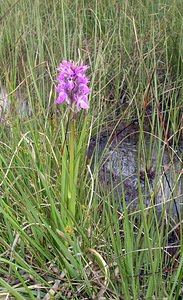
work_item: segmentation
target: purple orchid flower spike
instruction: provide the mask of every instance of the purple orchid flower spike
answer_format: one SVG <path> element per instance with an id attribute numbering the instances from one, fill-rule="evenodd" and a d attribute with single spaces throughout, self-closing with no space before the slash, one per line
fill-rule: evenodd
<path id="1" fill-rule="evenodd" d="M 88 86 L 89 80 L 86 76 L 86 71 L 89 67 L 87 65 L 83 65 L 83 63 L 82 62 L 79 66 L 74 63 L 75 62 L 69 61 L 63 61 L 58 68 L 60 72 L 59 76 L 57 77 L 58 85 L 56 89 L 56 90 L 59 94 L 57 99 L 55 103 L 58 104 L 62 103 L 66 101 L 68 105 L 72 106 L 72 108 L 74 104 L 78 112 L 81 108 L 86 110 L 89 109 L 88 98 L 88 97 L 91 92 L 91 91 Z"/>

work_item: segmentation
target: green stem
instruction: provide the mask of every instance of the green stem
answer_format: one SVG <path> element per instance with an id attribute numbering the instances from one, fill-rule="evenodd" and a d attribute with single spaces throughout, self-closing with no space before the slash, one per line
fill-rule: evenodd
<path id="1" fill-rule="evenodd" d="M 70 135 L 69 148 L 70 160 L 70 164 L 69 168 L 70 168 L 69 180 L 70 180 L 69 184 L 68 203 L 68 209 L 71 214 L 74 219 L 75 217 L 75 209 L 76 203 L 75 198 L 76 200 L 75 193 L 75 187 L 74 172 L 74 168 L 75 160 L 74 162 L 75 156 L 75 121 L 74 116 L 75 115 L 71 114 L 70 129 Z"/>

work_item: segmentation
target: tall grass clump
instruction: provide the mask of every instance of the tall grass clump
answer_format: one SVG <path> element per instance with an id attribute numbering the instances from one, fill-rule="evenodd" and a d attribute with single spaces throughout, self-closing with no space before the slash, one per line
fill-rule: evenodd
<path id="1" fill-rule="evenodd" d="M 31 0 L 1 0 L 0 7 L 0 171 L 0 299 L 174 299 L 180 299 L 182 291 L 182 223 L 180 207 L 177 207 L 175 215 L 169 215 L 165 209 L 158 213 L 156 200 L 162 180 L 162 173 L 166 174 L 167 168 L 171 173 L 174 184 L 168 196 L 169 203 L 174 205 L 175 199 L 182 199 L 182 193 L 179 189 L 179 183 L 182 179 L 182 110 L 183 8 L 180 0 L 158 0 L 154 1 L 136 0 L 75 1 Z M 129 136 L 138 136 L 138 142 L 136 146 L 138 163 L 136 176 L 139 195 L 134 195 L 132 200 L 137 202 L 135 209 L 131 209 L 126 200 L 124 174 L 120 170 L 118 187 L 115 186 L 115 177 L 111 168 L 109 182 L 102 182 L 100 173 L 106 161 L 110 160 L 109 149 L 116 136 L 123 127 L 130 129 Z M 86 71 L 90 81 L 89 110 L 80 110 L 75 119 L 75 107 L 65 105 L 54 105 L 58 95 L 56 91 L 59 61 L 82 62 L 91 67 Z M 156 172 L 153 189 L 150 177 L 154 152 L 156 153 Z M 150 195 L 151 206 L 146 208 L 144 192 L 141 185 L 142 175 L 146 193 Z M 115 151 L 119 153 L 118 163 L 121 164 L 120 149 L 126 137 L 115 143 Z M 165 152 L 169 154 L 169 163 L 167 167 L 163 161 Z M 174 166 L 174 157 L 180 162 L 177 170 Z M 106 142 L 101 152 L 101 141 L 105 136 Z M 162 204 L 166 197 L 162 196 Z"/>

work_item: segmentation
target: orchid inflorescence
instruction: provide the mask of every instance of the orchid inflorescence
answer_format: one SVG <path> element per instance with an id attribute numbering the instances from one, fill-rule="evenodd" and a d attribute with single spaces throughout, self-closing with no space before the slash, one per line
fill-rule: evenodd
<path id="1" fill-rule="evenodd" d="M 63 61 L 58 68 L 56 69 L 60 71 L 59 77 L 58 75 L 57 80 L 59 82 L 58 87 L 57 85 L 56 90 L 59 94 L 59 95 L 56 101 L 56 104 L 63 103 L 65 100 L 69 105 L 73 110 L 75 106 L 78 112 L 81 108 L 87 110 L 89 107 L 88 100 L 88 96 L 91 92 L 91 91 L 88 86 L 89 80 L 86 76 L 86 71 L 88 68 L 88 66 L 82 64 L 78 65 L 71 61 Z"/>

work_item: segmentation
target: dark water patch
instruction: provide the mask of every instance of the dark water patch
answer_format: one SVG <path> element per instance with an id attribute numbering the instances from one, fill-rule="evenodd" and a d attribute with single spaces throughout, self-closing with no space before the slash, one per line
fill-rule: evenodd
<path id="1" fill-rule="evenodd" d="M 179 217 L 183 210 L 183 200 L 182 149 L 167 148 L 167 144 L 154 137 L 151 141 L 152 136 L 146 127 L 144 131 L 143 139 L 140 138 L 140 130 L 137 123 L 133 123 L 130 127 L 125 124 L 121 124 L 121 128 L 110 136 L 110 134 L 101 134 L 97 141 L 95 138 L 91 141 L 89 152 L 90 157 L 94 151 L 100 164 L 98 176 L 103 190 L 108 195 L 113 196 L 118 203 L 120 210 L 123 210 L 123 196 L 129 210 L 134 211 L 139 205 L 140 201 L 139 196 L 140 191 L 142 195 L 145 208 L 155 207 L 158 214 L 165 210 L 166 216 Z M 139 149 L 139 142 L 141 146 Z"/>

